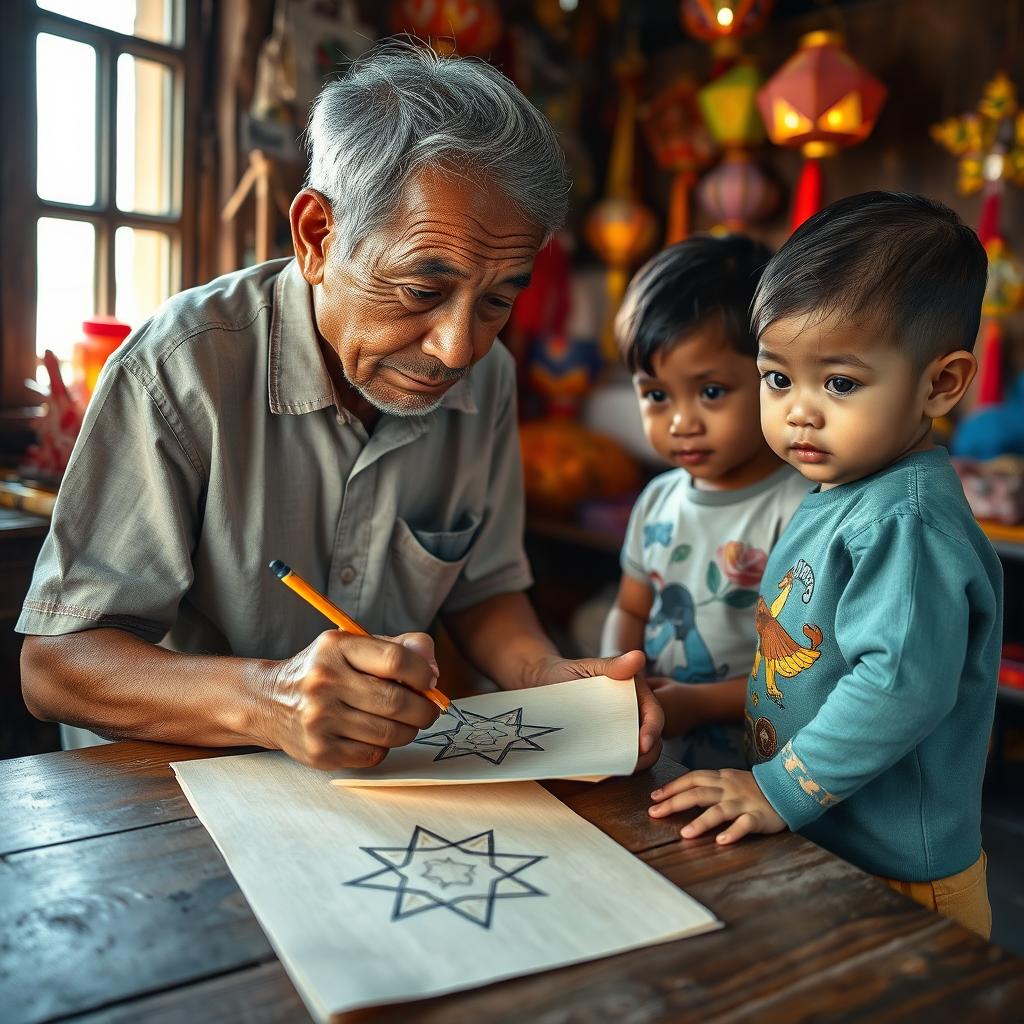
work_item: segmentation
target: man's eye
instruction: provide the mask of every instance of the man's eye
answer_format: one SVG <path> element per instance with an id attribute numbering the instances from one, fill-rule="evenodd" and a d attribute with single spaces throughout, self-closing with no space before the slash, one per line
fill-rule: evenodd
<path id="1" fill-rule="evenodd" d="M 719 385 L 708 385 L 702 389 L 701 394 L 702 398 L 711 401 L 715 401 L 724 397 L 727 393 L 727 389 Z"/>
<path id="2" fill-rule="evenodd" d="M 415 288 L 411 286 L 405 286 L 404 290 L 410 297 L 416 301 L 430 301 L 436 299 L 440 293 L 435 290 L 423 289 Z"/>
<path id="3" fill-rule="evenodd" d="M 643 395 L 644 399 L 650 402 L 658 404 L 664 402 L 667 398 L 666 393 L 660 389 L 651 389 L 644 392 Z"/>
<path id="4" fill-rule="evenodd" d="M 841 376 L 836 376 L 828 379 L 825 385 L 826 390 L 834 394 L 844 396 L 851 394 L 857 390 L 860 386 L 857 382 L 849 378 Z"/>
<path id="5" fill-rule="evenodd" d="M 491 296 L 487 300 L 493 308 L 502 311 L 506 311 L 512 308 L 513 303 L 496 296 Z"/>
<path id="6" fill-rule="evenodd" d="M 767 371 L 761 375 L 763 381 L 773 390 L 784 390 L 791 386 L 791 381 L 786 375 L 776 371 Z"/>

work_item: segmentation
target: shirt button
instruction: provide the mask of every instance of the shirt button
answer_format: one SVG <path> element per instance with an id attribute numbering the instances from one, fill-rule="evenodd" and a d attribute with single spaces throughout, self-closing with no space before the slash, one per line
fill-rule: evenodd
<path id="1" fill-rule="evenodd" d="M 341 582 L 346 585 L 348 585 L 352 583 L 356 577 L 356 570 L 351 566 L 347 566 L 342 571 L 340 575 Z"/>

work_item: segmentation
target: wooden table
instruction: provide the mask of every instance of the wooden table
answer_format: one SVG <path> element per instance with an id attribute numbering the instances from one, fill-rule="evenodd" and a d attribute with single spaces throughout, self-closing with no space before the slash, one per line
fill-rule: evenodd
<path id="1" fill-rule="evenodd" d="M 548 787 L 565 803 L 713 910 L 728 926 L 719 932 L 445 997 L 350 1015 L 360 1021 L 413 1020 L 447 1024 L 512 1021 L 518 1024 L 577 1024 L 610 1020 L 639 1024 L 656 1021 L 942 1021 L 1007 1021 L 1024 1019 L 1024 962 L 919 907 L 795 834 L 759 837 L 722 849 L 707 839 L 682 843 L 674 823 L 648 819 L 646 794 L 678 770 L 665 758 L 650 773 L 595 785 L 554 783 Z M 232 1021 L 309 1021 L 308 1015 L 214 845 L 177 786 L 167 762 L 213 755 L 215 751 L 133 742 L 0 762 L 0 1019 L 7 1024 L 71 1019 L 88 1023 L 133 1021 L 220 1024 Z"/>

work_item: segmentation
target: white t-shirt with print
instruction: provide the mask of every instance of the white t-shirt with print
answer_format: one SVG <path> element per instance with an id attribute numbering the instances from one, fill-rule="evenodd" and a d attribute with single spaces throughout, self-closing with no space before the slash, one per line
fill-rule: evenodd
<path id="1" fill-rule="evenodd" d="M 673 679 L 681 684 L 713 682 L 750 674 L 756 645 L 754 613 L 761 578 L 770 550 L 812 485 L 791 467 L 783 466 L 764 480 L 740 490 L 702 490 L 683 468 L 659 475 L 642 492 L 632 512 L 620 560 L 623 572 L 652 588 L 654 598 L 644 634 L 649 674 Z M 711 726 L 666 743 L 666 752 L 691 768 L 745 767 L 742 723 Z"/>

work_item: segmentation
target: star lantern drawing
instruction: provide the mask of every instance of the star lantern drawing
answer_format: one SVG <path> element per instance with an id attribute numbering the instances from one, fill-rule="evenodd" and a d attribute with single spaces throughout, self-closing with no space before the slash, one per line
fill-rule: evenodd
<path id="1" fill-rule="evenodd" d="M 394 892 L 391 921 L 402 920 L 423 912 L 444 908 L 484 928 L 490 928 L 497 900 L 548 895 L 519 876 L 545 857 L 541 855 L 502 852 L 496 848 L 493 828 L 459 840 L 451 840 L 417 824 L 407 845 L 392 847 L 360 847 L 383 867 L 375 872 L 343 883 L 348 886 Z"/>
<path id="2" fill-rule="evenodd" d="M 460 722 L 452 729 L 433 733 L 417 739 L 416 743 L 443 748 L 435 757 L 435 761 L 471 755 L 475 755 L 495 764 L 500 764 L 511 751 L 522 750 L 544 750 L 542 746 L 535 742 L 536 738 L 560 730 L 560 727 L 524 724 L 522 707 L 489 718 L 472 712 L 464 712 L 465 721 Z"/>

